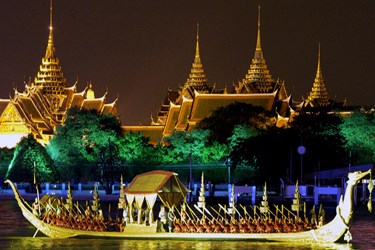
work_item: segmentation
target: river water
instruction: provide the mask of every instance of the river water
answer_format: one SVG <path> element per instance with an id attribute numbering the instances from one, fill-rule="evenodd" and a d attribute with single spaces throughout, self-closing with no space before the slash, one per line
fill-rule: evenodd
<path id="1" fill-rule="evenodd" d="M 369 214 L 364 206 L 359 206 L 355 207 L 353 222 L 351 230 L 353 238 L 352 243 L 340 243 L 320 245 L 316 244 L 296 243 L 263 242 L 243 241 L 210 241 L 188 240 L 184 241 L 178 240 L 135 240 L 113 239 L 54 239 L 45 237 L 39 232 L 34 239 L 35 228 L 29 224 L 23 216 L 15 201 L 11 200 L 0 200 L 0 249 L 52 249 L 56 250 L 61 249 L 78 249 L 82 250 L 87 249 L 99 250 L 108 249 L 140 249 L 144 250 L 161 249 L 180 249 L 178 250 L 191 249 L 367 249 L 375 249 L 375 214 Z"/>

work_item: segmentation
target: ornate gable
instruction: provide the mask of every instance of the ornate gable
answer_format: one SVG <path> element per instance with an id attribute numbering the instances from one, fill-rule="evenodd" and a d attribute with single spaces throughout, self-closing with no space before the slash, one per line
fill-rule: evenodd
<path id="1" fill-rule="evenodd" d="M 16 108 L 13 103 L 10 102 L 4 110 L 0 117 L 0 132 L 3 133 L 18 133 L 16 134 L 22 133 L 22 134 L 26 133 L 26 134 L 30 132 L 29 128 L 26 125 L 23 118 Z"/>

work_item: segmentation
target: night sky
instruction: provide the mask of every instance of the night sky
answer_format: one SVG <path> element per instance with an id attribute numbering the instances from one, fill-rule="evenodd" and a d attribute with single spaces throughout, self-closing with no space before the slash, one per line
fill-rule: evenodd
<path id="1" fill-rule="evenodd" d="M 285 81 L 288 92 L 297 102 L 312 89 L 317 63 L 318 43 L 321 42 L 321 67 L 329 96 L 341 101 L 346 97 L 351 105 L 373 105 L 375 101 L 374 79 L 375 59 L 375 0 L 335 1 L 321 0 L 253 1 L 249 0 L 225 1 L 212 0 L 188 1 L 164 0 L 160 1 L 92 0 L 55 0 L 53 4 L 54 41 L 58 57 L 69 87 L 78 79 L 78 91 L 82 91 L 88 82 L 92 81 L 97 98 L 108 90 L 108 102 L 112 102 L 118 95 L 118 109 L 124 125 L 150 124 L 150 114 L 156 115 L 168 89 L 176 90 L 186 81 L 194 58 L 197 21 L 200 26 L 200 50 L 203 65 L 210 84 L 216 83 L 218 89 L 244 78 L 254 53 L 256 43 L 258 3 L 261 5 L 261 38 L 263 53 L 273 78 Z M 25 80 L 36 75 L 47 45 L 49 18 L 49 0 L 2 0 L 0 11 L 0 98 L 8 98 L 13 95 L 13 87 L 23 92 Z"/>

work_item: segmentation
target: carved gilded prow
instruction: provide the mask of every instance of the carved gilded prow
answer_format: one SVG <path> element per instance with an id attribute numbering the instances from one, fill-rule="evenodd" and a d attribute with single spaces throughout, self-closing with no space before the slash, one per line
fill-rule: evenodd
<path id="1" fill-rule="evenodd" d="M 358 184 L 361 179 L 370 174 L 371 174 L 371 168 L 369 171 L 363 172 L 359 171 L 351 173 L 348 174 L 348 178 L 346 191 L 343 199 L 343 201 L 341 196 L 339 207 L 342 218 L 347 226 L 350 222 L 352 217 L 353 207 L 353 193 L 355 185 Z"/>

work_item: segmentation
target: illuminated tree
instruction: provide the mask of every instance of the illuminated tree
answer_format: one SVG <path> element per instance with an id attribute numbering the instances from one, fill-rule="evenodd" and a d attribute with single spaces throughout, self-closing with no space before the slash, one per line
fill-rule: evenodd
<path id="1" fill-rule="evenodd" d="M 347 141 L 346 148 L 352 156 L 352 163 L 360 164 L 365 163 L 375 162 L 375 116 L 374 112 L 364 113 L 365 112 L 356 111 L 351 116 L 343 118 L 343 122 L 340 127 L 341 129 L 341 133 Z"/>
<path id="2" fill-rule="evenodd" d="M 8 149 L 10 148 L 5 147 L 4 148 L 0 148 L 0 179 L 4 179 L 8 170 L 8 167 L 13 157 L 14 149 L 15 148 Z M 1 189 L 1 185 L 0 187 Z"/>
<path id="3" fill-rule="evenodd" d="M 16 146 L 13 158 L 9 166 L 8 172 L 6 177 L 11 180 L 17 182 L 24 182 L 33 183 L 34 179 L 34 162 L 36 167 L 36 179 L 38 183 L 45 182 L 51 182 L 57 180 L 57 172 L 54 165 L 52 160 L 46 151 L 44 147 L 35 140 L 32 135 L 28 135 L 27 137 L 23 137 L 20 142 Z"/>
<path id="4" fill-rule="evenodd" d="M 49 153 L 56 164 L 63 180 L 69 180 L 73 178 L 78 180 L 85 179 L 93 180 L 92 166 L 96 166 L 101 149 L 106 146 L 109 140 L 115 142 L 122 134 L 121 125 L 119 120 L 112 115 L 99 115 L 96 111 L 74 108 L 68 110 L 66 119 L 62 125 L 57 127 L 56 131 L 47 148 Z"/>
<path id="5" fill-rule="evenodd" d="M 255 136 L 259 135 L 259 131 L 256 128 L 241 124 L 240 125 L 236 125 L 233 130 L 232 134 L 228 139 L 228 143 L 231 150 L 232 150 L 237 146 L 243 142 L 245 140 Z"/>
<path id="6" fill-rule="evenodd" d="M 131 132 L 126 134 L 115 142 L 118 148 L 119 155 L 123 160 L 126 165 L 148 164 L 152 163 L 152 146 L 148 143 L 148 139 L 144 137 L 141 133 L 135 133 Z"/>
<path id="7" fill-rule="evenodd" d="M 165 139 L 169 146 L 165 147 L 164 154 L 161 162 L 171 164 L 188 163 L 191 159 L 194 163 L 207 164 L 211 164 L 221 162 L 228 154 L 228 149 L 226 145 L 213 141 L 214 142 L 209 142 L 208 137 L 211 131 L 207 130 L 199 130 L 201 129 L 185 132 L 176 132 L 171 136 Z"/>

